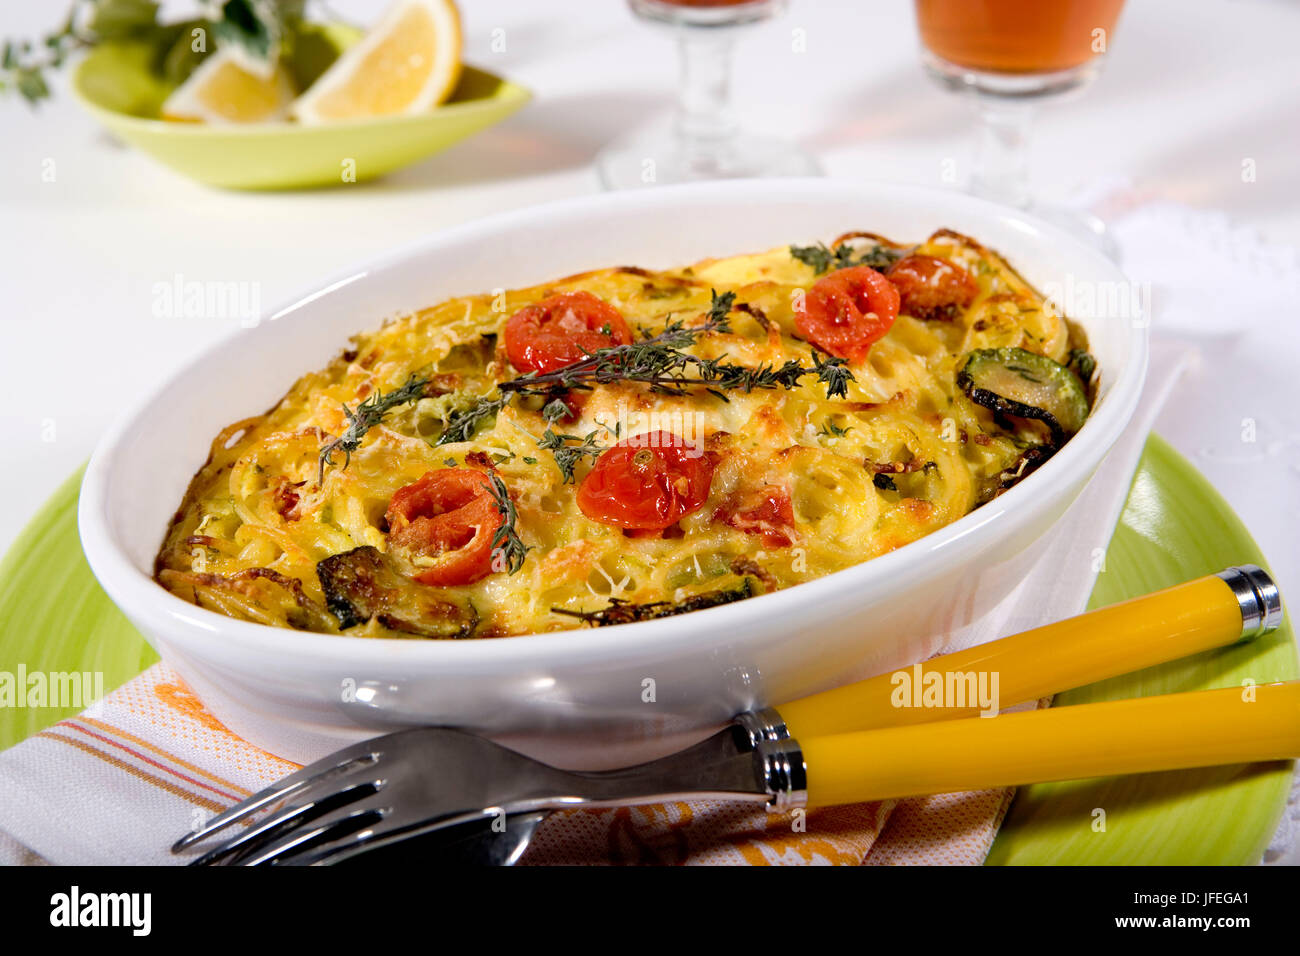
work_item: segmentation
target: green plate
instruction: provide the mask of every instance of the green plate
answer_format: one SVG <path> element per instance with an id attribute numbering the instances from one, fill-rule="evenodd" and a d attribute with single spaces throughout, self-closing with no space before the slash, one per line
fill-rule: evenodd
<path id="1" fill-rule="evenodd" d="M 103 672 L 106 694 L 158 660 L 158 656 L 100 588 L 82 553 L 77 526 L 77 501 L 82 474 L 80 470 L 65 481 L 20 534 L 0 564 L 0 669 L 13 673 L 21 662 L 29 672 Z M 0 709 L 0 749 L 6 748 L 51 724 L 75 714 L 80 708 L 36 708 L 4 707 Z"/>
<path id="2" fill-rule="evenodd" d="M 1284 812 L 1293 766 L 1288 761 L 1028 786 L 1019 790 L 986 862 L 997 865 L 1238 865 L 1258 862 Z M 1238 564 L 1268 565 L 1244 526 L 1210 484 L 1165 441 L 1153 437 L 1148 443 L 1089 605 L 1102 607 Z M 1300 677 L 1292 626 L 1286 621 L 1276 632 L 1256 641 L 1190 657 L 1060 694 L 1054 699 L 1057 706 L 1233 686 L 1249 679 L 1260 683 Z"/>
<path id="3" fill-rule="evenodd" d="M 236 125 L 167 122 L 157 118 L 161 104 L 175 86 L 161 76 L 158 48 L 138 43 L 116 43 L 97 47 L 79 63 L 71 85 L 81 104 L 118 137 L 189 178 L 212 185 L 240 189 L 288 189 L 328 186 L 371 179 L 424 159 L 510 116 L 529 101 L 529 90 L 487 72 L 466 65 L 450 101 L 424 114 L 305 126 L 289 122 Z M 290 65 L 303 87 L 334 57 L 360 34 L 344 27 L 319 27 L 313 45 L 301 42 Z"/>
<path id="4" fill-rule="evenodd" d="M 1291 764 L 1279 763 L 1125 777 L 1021 788 L 988 859 L 1000 864 L 1239 864 L 1257 861 L 1275 828 L 1286 801 Z M 74 475 L 59 489 L 18 538 L 0 566 L 0 669 L 13 670 L 21 660 L 29 671 L 104 671 L 106 689 L 117 686 L 156 660 L 156 656 L 98 587 L 81 553 L 76 526 L 76 506 L 80 475 Z M 1255 544 L 1222 499 L 1186 460 L 1158 438 L 1150 439 L 1092 599 L 1092 606 L 1110 604 L 1239 563 L 1265 564 Z M 1234 685 L 1249 677 L 1259 682 L 1297 678 L 1300 672 L 1289 624 L 1263 640 L 1175 662 L 1058 696 L 1059 705 Z M 0 747 L 6 747 L 68 715 L 67 711 L 0 708 Z M 1097 808 L 1105 811 L 1105 832 L 1093 830 Z"/>

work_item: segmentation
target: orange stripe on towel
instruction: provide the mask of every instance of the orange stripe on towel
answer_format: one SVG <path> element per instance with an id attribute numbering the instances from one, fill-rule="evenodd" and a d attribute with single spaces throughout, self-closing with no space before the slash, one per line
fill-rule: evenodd
<path id="1" fill-rule="evenodd" d="M 79 726 L 69 721 L 64 724 L 70 728 L 123 751 L 144 762 L 191 784 L 200 787 L 227 799 L 231 803 L 238 802 L 241 798 L 235 794 L 224 791 L 182 773 L 177 770 L 151 758 L 132 748 L 113 740 L 109 737 Z"/>
<path id="2" fill-rule="evenodd" d="M 46 730 L 34 735 L 63 743 L 96 757 L 117 768 L 170 794 L 215 813 L 221 812 L 228 806 L 187 790 L 160 778 L 83 742 Z"/>
<path id="3" fill-rule="evenodd" d="M 150 742 L 104 721 L 83 714 L 74 719 L 86 723 L 130 741 L 153 752 L 161 757 L 227 788 L 241 798 L 251 795 L 251 791 L 201 768 Z M 73 724 L 74 720 L 68 720 L 63 723 Z"/>

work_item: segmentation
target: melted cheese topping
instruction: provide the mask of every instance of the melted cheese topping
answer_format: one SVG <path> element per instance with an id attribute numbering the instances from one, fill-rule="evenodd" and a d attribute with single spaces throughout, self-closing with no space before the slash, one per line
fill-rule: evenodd
<path id="1" fill-rule="evenodd" d="M 618 382 L 589 391 L 579 419 L 556 429 L 612 445 L 618 438 L 662 428 L 704 445 L 717 460 L 708 501 L 663 536 L 634 536 L 583 515 L 574 498 L 592 459 L 579 463 L 575 483 L 565 483 L 550 452 L 537 445 L 548 425 L 533 403 L 517 401 L 484 425 L 470 442 L 437 445 L 448 417 L 514 376 L 499 341 L 511 314 L 558 291 L 585 290 L 616 305 L 637 337 L 660 331 L 671 316 L 695 325 L 710 306 L 711 290 L 735 292 L 730 333 L 704 336 L 690 351 L 750 366 L 811 361 L 810 347 L 796 337 L 793 304 L 820 276 L 784 248 L 660 272 L 615 267 L 530 288 L 449 300 L 360 335 L 329 367 L 300 378 L 267 414 L 236 423 L 215 438 L 210 459 L 195 476 L 158 556 L 158 580 L 187 601 L 260 623 L 338 632 L 315 568 L 322 559 L 366 545 L 388 552 L 383 516 L 394 492 L 434 469 L 489 459 L 517 505 L 517 533 L 530 550 L 517 573 L 493 573 L 471 586 L 433 590 L 473 607 L 475 636 L 515 635 L 582 626 L 553 608 L 593 612 L 611 600 L 679 602 L 750 580 L 760 590 L 789 587 L 892 551 L 962 517 L 1006 486 L 1029 439 L 969 400 L 955 385 L 955 372 L 969 349 L 1017 346 L 1065 362 L 1072 327 L 996 254 L 957 234 L 941 230 L 913 251 L 962 265 L 980 288 L 974 302 L 951 319 L 923 321 L 904 313 L 853 370 L 847 397 L 830 399 L 812 374 L 794 388 L 728 394 L 726 402 L 700 389 L 688 396 L 658 395 L 639 383 Z M 344 468 L 341 454 L 318 483 L 318 458 L 323 442 L 347 429 L 344 407 L 402 386 L 414 371 L 433 376 L 438 394 L 397 408 L 370 431 Z M 771 485 L 788 491 L 795 520 L 786 543 L 728 525 L 737 503 Z M 342 633 L 398 637 L 377 616 Z"/>

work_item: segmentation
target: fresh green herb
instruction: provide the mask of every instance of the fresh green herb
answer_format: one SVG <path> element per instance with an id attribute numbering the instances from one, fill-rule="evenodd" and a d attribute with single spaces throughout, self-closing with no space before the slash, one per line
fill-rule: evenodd
<path id="1" fill-rule="evenodd" d="M 522 567 L 529 547 L 524 545 L 517 532 L 518 515 L 515 505 L 500 477 L 493 473 L 488 475 L 491 483 L 490 492 L 503 521 L 495 533 L 492 543 L 492 550 L 494 565 L 499 554 L 504 560 L 506 569 L 509 574 L 514 574 Z"/>
<path id="2" fill-rule="evenodd" d="M 636 381 L 649 384 L 657 391 L 685 394 L 692 385 L 714 385 L 717 373 L 710 377 L 690 378 L 685 370 L 723 363 L 701 359 L 683 351 L 695 344 L 699 337 L 710 332 L 729 332 L 728 315 L 735 301 L 735 293 L 729 292 L 718 295 L 715 291 L 703 324 L 688 328 L 681 319 L 670 319 L 662 332 L 633 343 L 594 350 L 584 358 L 548 373 L 529 373 L 499 386 L 504 391 L 552 397 L 546 412 L 549 421 L 557 421 L 561 405 L 565 416 L 569 413 L 568 406 L 554 396 L 557 391 L 623 381 Z"/>
<path id="3" fill-rule="evenodd" d="M 566 484 L 574 481 L 574 468 L 588 455 L 594 459 L 606 449 L 594 441 L 598 430 L 593 430 L 584 437 L 566 434 L 558 434 L 548 427 L 538 443 L 540 448 L 551 451 L 553 456 Z"/>
<path id="4" fill-rule="evenodd" d="M 404 385 L 386 394 L 378 391 L 360 404 L 355 411 L 343 404 L 343 410 L 349 424 L 343 435 L 334 439 L 322 447 L 319 456 L 319 481 L 323 483 L 325 467 L 333 464 L 333 454 L 340 449 L 345 453 L 344 470 L 349 465 L 351 453 L 357 450 L 367 432 L 373 427 L 379 424 L 392 409 L 420 398 L 430 380 L 412 374 Z"/>
<path id="5" fill-rule="evenodd" d="M 471 440 L 481 424 L 487 419 L 494 416 L 509 404 L 509 396 L 499 395 L 495 397 L 487 397 L 479 399 L 467 409 L 451 414 L 446 426 L 436 441 L 435 445 L 443 445 Z"/>
<path id="6" fill-rule="evenodd" d="M 45 72 L 61 68 L 72 54 L 107 40 L 127 40 L 147 35 L 155 30 L 158 4 L 149 0 L 75 0 L 61 26 L 37 41 L 6 39 L 0 47 L 0 91 L 14 90 L 33 106 L 51 95 Z"/>
<path id="7" fill-rule="evenodd" d="M 855 254 L 853 247 L 847 243 L 840 243 L 833 250 L 819 242 L 811 246 L 799 246 L 793 245 L 789 247 L 791 256 L 809 266 L 819 275 L 825 272 L 863 265 L 879 270 L 887 269 L 904 255 L 904 251 L 878 243 L 859 254 Z"/>
<path id="8" fill-rule="evenodd" d="M 829 270 L 835 256 L 824 243 L 819 242 L 811 246 L 803 246 L 791 245 L 789 249 L 792 257 L 812 268 L 817 275 Z"/>
<path id="9" fill-rule="evenodd" d="M 528 456 L 523 456 L 522 461 L 529 465 L 535 465 L 538 463 L 538 459 L 534 457 Z"/>
<path id="10" fill-rule="evenodd" d="M 719 296 L 715 290 L 711 290 L 711 303 L 706 318 L 706 325 L 717 325 L 721 331 L 729 331 L 728 316 L 735 307 L 736 303 L 736 296 L 734 292 L 728 291 Z"/>
<path id="11" fill-rule="evenodd" d="M 450 468 L 458 467 L 458 462 L 453 457 L 449 457 L 444 460 L 443 464 Z"/>
<path id="12" fill-rule="evenodd" d="M 46 73 L 62 68 L 74 53 L 112 42 L 144 42 L 158 49 L 152 69 L 169 80 L 179 79 L 173 73 L 176 45 L 183 42 L 185 52 L 190 51 L 191 37 L 179 33 L 187 24 L 211 32 L 215 46 L 236 46 L 249 58 L 259 62 L 272 61 L 279 56 L 302 21 L 305 0 L 211 0 L 203 6 L 202 19 L 164 24 L 158 21 L 159 3 L 154 0 L 72 0 L 69 12 L 60 27 L 35 41 L 7 39 L 0 45 L 0 93 L 12 88 L 32 106 L 51 95 Z"/>
<path id="13" fill-rule="evenodd" d="M 820 353 L 813 349 L 812 356 L 817 377 L 817 381 L 826 384 L 827 398 L 847 397 L 847 383 L 856 379 L 843 358 L 827 357 L 823 359 Z"/>
<path id="14" fill-rule="evenodd" d="M 741 585 L 735 588 L 710 591 L 693 596 L 679 602 L 660 601 L 637 604 L 617 598 L 609 598 L 608 607 L 595 611 L 574 611 L 552 606 L 552 613 L 575 617 L 592 626 L 604 626 L 656 619 L 690 612 L 742 600 L 753 596 L 754 591 L 751 579 L 746 577 Z"/>
<path id="15" fill-rule="evenodd" d="M 839 438 L 845 436 L 852 430 L 852 426 L 844 427 L 838 425 L 831 418 L 827 418 L 823 423 L 821 430 L 821 434 L 831 438 Z"/>
<path id="16" fill-rule="evenodd" d="M 221 16 L 213 23 L 213 31 L 220 46 L 239 46 L 245 55 L 259 62 L 269 62 L 278 57 L 288 25 L 301 19 L 305 0 L 225 0 L 219 4 Z"/>
<path id="17" fill-rule="evenodd" d="M 541 411 L 543 417 L 549 424 L 555 424 L 573 414 L 573 409 L 560 397 L 556 397 L 545 404 Z"/>

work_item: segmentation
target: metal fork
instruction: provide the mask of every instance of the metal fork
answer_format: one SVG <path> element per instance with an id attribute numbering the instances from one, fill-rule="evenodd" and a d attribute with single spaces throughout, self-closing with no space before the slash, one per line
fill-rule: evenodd
<path id="1" fill-rule="evenodd" d="M 920 794 L 978 790 L 1038 782 L 1300 757 L 1300 681 L 1278 683 L 1071 706 L 982 718 L 958 719 L 801 739 L 790 737 L 774 711 L 743 715 L 737 724 L 676 755 L 626 770 L 592 773 L 563 772 L 476 736 L 446 729 L 412 730 L 365 743 L 304 770 L 225 813 L 178 844 L 179 850 L 282 799 L 289 802 L 195 862 L 248 864 L 336 862 L 413 837 L 457 841 L 484 862 L 512 863 L 520 857 L 543 813 L 560 808 L 614 806 L 707 798 L 760 802 L 775 808 L 823 807 Z M 504 827 L 506 837 L 488 836 Z"/>
<path id="2" fill-rule="evenodd" d="M 479 863 L 512 864 L 521 856 L 538 824 L 550 810 L 581 807 L 609 807 L 688 799 L 713 798 L 768 803 L 776 799 L 781 761 L 755 748 L 751 732 L 736 724 L 674 755 L 626 769 L 598 772 L 563 771 L 477 736 L 448 728 L 418 728 L 375 738 L 341 750 L 296 772 L 216 816 L 171 847 L 177 854 L 238 823 L 248 828 L 192 861 L 192 865 L 307 865 L 337 862 L 405 840 L 431 837 L 440 851 L 458 842 L 466 858 Z"/>

